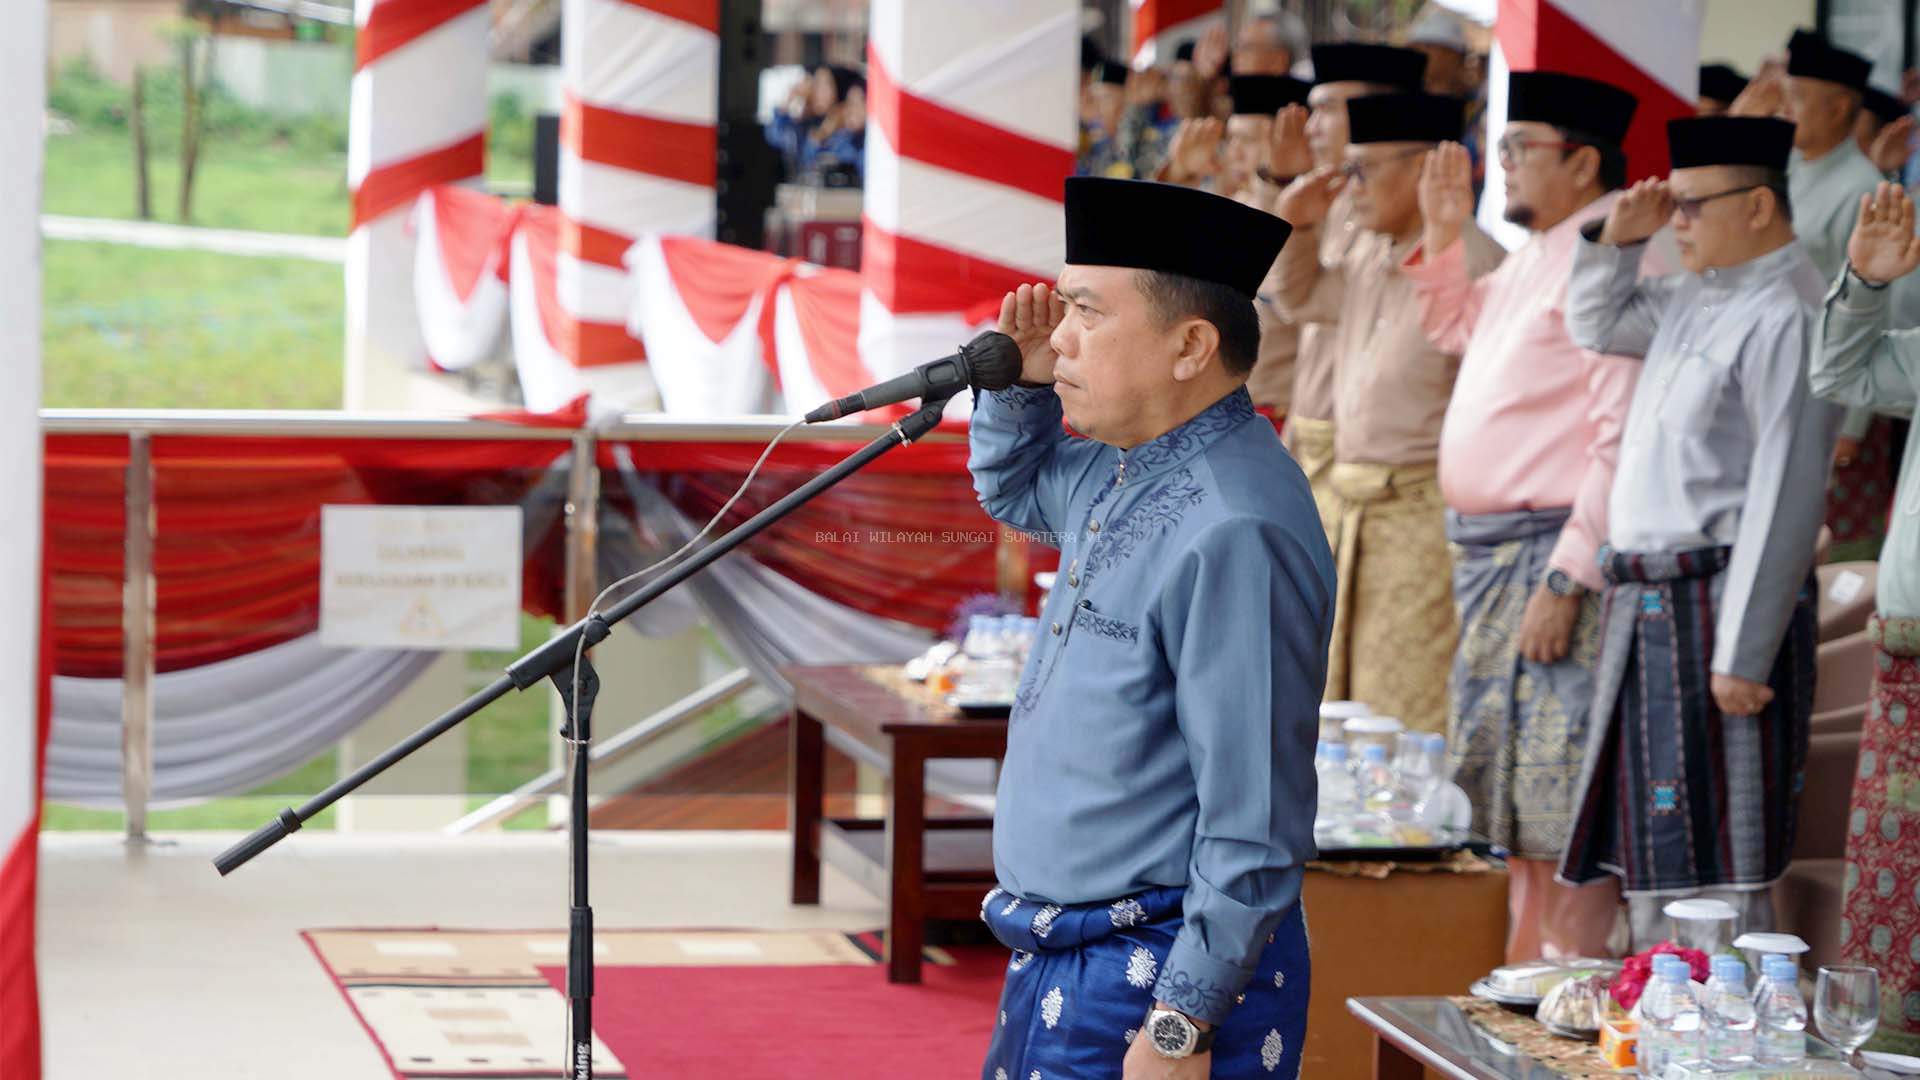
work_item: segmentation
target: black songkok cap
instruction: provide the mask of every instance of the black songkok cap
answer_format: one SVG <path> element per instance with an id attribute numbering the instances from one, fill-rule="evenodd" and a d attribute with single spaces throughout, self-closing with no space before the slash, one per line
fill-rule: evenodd
<path id="1" fill-rule="evenodd" d="M 1790 76 L 1813 78 L 1835 83 L 1857 91 L 1864 91 L 1872 65 L 1866 58 L 1856 53 L 1835 47 L 1823 37 L 1809 31 L 1795 31 L 1789 45 L 1787 72 Z"/>
<path id="2" fill-rule="evenodd" d="M 1095 177 L 1072 177 L 1065 181 L 1066 264 L 1125 267 L 1175 274 L 1227 286 L 1253 299 L 1291 231 L 1291 226 L 1279 217 L 1223 196 L 1171 184 Z"/>
<path id="3" fill-rule="evenodd" d="M 1080 68 L 1083 73 L 1093 71 L 1105 58 L 1104 51 L 1091 35 L 1084 35 L 1081 40 L 1080 53 Z"/>
<path id="4" fill-rule="evenodd" d="M 1382 45 L 1355 43 L 1331 43 L 1312 46 L 1311 53 L 1315 82 L 1323 83 L 1356 81 L 1389 85 L 1413 92 L 1422 88 L 1428 56 L 1417 50 Z"/>
<path id="5" fill-rule="evenodd" d="M 1466 102 L 1460 98 L 1419 93 L 1397 93 L 1354 97 L 1347 101 L 1350 143 L 1357 144 L 1388 142 L 1439 142 L 1460 140 L 1464 130 Z"/>
<path id="6" fill-rule="evenodd" d="M 1229 81 L 1234 115 L 1264 115 L 1270 117 L 1288 104 L 1305 104 L 1311 84 L 1291 76 L 1267 75 L 1235 76 Z"/>
<path id="7" fill-rule="evenodd" d="M 1124 85 L 1127 81 L 1129 70 L 1126 66 L 1111 60 L 1104 60 L 1095 68 L 1095 77 L 1102 83 L 1114 85 Z"/>
<path id="8" fill-rule="evenodd" d="M 1667 124 L 1671 166 L 1675 169 L 1726 165 L 1762 167 L 1785 172 L 1793 142 L 1794 124 L 1776 118 L 1715 116 L 1674 119 Z"/>
<path id="9" fill-rule="evenodd" d="M 1176 47 L 1174 57 L 1174 62 L 1193 62 L 1196 43 L 1192 40 L 1186 40 L 1179 43 Z"/>
<path id="10" fill-rule="evenodd" d="M 1516 72 L 1509 75 L 1507 120 L 1543 123 L 1572 130 L 1610 142 L 1617 147 L 1625 138 L 1637 106 L 1635 95 L 1613 85 L 1589 78 L 1554 72 Z"/>
<path id="11" fill-rule="evenodd" d="M 1868 86 L 1864 90 L 1863 105 L 1875 115 L 1883 125 L 1891 123 L 1908 115 L 1910 110 L 1908 105 L 1893 95 L 1876 87 Z"/>
<path id="12" fill-rule="evenodd" d="M 1725 64 L 1701 65 L 1699 72 L 1699 97 L 1723 103 L 1732 103 L 1747 86 L 1748 79 L 1734 68 Z"/>

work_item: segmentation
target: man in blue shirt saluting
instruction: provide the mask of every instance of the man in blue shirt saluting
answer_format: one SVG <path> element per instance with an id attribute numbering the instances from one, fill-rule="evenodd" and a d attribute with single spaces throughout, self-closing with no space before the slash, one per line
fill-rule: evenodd
<path id="1" fill-rule="evenodd" d="M 1333 561 L 1305 478 L 1243 388 L 1259 346 L 1253 296 L 1291 229 L 1279 218 L 1214 194 L 1138 181 L 1075 177 L 1066 186 L 1066 265 L 1057 286 L 1023 286 L 1004 300 L 999 324 L 1023 349 L 1021 384 L 978 396 L 971 424 L 971 468 L 981 503 L 994 518 L 1057 543 L 1063 560 L 1013 710 L 993 830 L 997 883 L 981 914 L 1013 953 L 984 1079 L 1294 1077 L 1304 1040 L 1309 966 L 1299 887 L 1314 844 L 1316 714 L 1325 680 L 1334 595 Z"/>

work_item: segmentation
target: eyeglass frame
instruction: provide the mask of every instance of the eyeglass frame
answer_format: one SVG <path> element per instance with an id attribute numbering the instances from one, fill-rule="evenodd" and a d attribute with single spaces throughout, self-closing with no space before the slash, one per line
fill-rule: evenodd
<path id="1" fill-rule="evenodd" d="M 1346 161 L 1341 164 L 1339 171 L 1345 181 L 1356 184 L 1366 184 L 1366 170 L 1428 152 L 1431 148 L 1421 147 L 1386 156 L 1374 161 Z"/>
<path id="2" fill-rule="evenodd" d="M 1688 198 L 1673 197 L 1674 211 L 1690 222 L 1698 221 L 1706 204 L 1722 198 L 1761 189 L 1774 190 L 1774 185 L 1762 182 L 1746 185 L 1703 196 Z"/>
<path id="3" fill-rule="evenodd" d="M 1565 139 L 1553 140 L 1532 138 L 1521 132 L 1506 132 L 1495 143 L 1496 155 L 1503 168 L 1511 169 L 1521 164 L 1534 148 L 1573 150 L 1592 144 Z M 1509 149 L 1510 142 L 1517 142 L 1520 152 L 1516 153 Z"/>

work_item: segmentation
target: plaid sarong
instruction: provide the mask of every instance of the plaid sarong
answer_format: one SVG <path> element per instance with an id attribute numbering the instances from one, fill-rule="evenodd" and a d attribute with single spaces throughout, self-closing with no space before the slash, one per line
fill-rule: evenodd
<path id="1" fill-rule="evenodd" d="M 1807 751 L 1815 674 L 1817 589 L 1811 576 L 1803 587 L 1768 681 L 1776 697 L 1757 717 L 1724 717 L 1713 701 L 1710 686 L 1716 607 L 1730 548 L 1714 547 L 1671 553 L 1600 552 L 1603 571 L 1609 581 L 1588 751 L 1572 832 L 1559 872 L 1568 882 L 1583 883 L 1613 872 L 1628 893 L 1652 893 L 1713 887 L 1760 887 L 1778 878 L 1789 862 Z"/>

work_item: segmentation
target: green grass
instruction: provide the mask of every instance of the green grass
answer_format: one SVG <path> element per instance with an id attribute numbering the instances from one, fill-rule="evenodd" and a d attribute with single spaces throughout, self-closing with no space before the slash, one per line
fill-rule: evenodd
<path id="1" fill-rule="evenodd" d="M 340 267 L 317 262 L 150 249 L 77 241 L 46 241 L 44 248 L 44 404 L 48 407 L 338 409 L 342 400 L 344 304 Z"/>
<path id="2" fill-rule="evenodd" d="M 204 144 L 197 164 L 192 215 L 187 223 L 203 227 L 345 237 L 351 219 L 345 156 L 294 145 L 213 140 Z M 50 214 L 131 220 L 137 216 L 136 181 L 131 139 L 126 132 L 82 131 L 47 138 L 43 210 Z M 178 223 L 180 160 L 176 151 L 155 151 L 150 157 L 151 210 L 155 221 Z"/>

